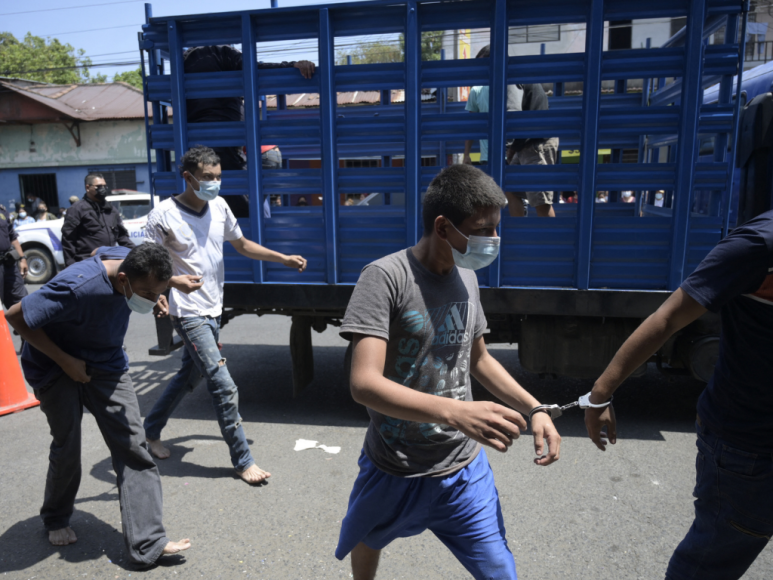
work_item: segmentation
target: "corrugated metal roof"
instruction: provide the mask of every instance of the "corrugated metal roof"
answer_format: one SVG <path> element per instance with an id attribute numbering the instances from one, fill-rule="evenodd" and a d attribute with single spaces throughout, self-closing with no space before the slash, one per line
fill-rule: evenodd
<path id="1" fill-rule="evenodd" d="M 379 103 L 381 96 L 379 91 L 355 91 L 353 92 L 344 92 L 338 93 L 337 100 L 338 106 L 373 104 Z M 315 108 L 320 106 L 319 94 L 314 93 L 308 94 L 298 94 L 286 95 L 286 102 L 287 108 L 297 108 L 301 107 L 310 108 Z M 391 103 L 405 103 L 405 90 L 391 90 Z M 267 108 L 277 108 L 277 100 L 276 96 L 267 96 Z M 422 101 L 432 100 L 436 97 L 428 91 L 423 90 L 421 96 Z"/>
<path id="2" fill-rule="evenodd" d="M 0 85 L 17 93 L 27 97 L 75 120 L 90 121 L 113 119 L 144 119 L 143 106 L 143 92 L 125 83 L 66 85 L 47 85 L 22 87 L 13 83 L 0 81 Z"/>

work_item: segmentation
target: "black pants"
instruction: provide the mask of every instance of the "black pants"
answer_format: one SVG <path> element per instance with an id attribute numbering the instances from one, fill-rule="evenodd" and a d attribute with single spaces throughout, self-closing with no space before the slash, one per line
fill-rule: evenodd
<path id="1" fill-rule="evenodd" d="M 130 559 L 134 564 L 149 565 L 157 560 L 168 542 L 162 522 L 162 489 L 158 470 L 148 450 L 135 391 L 128 373 L 111 373 L 90 369 L 91 381 L 85 384 L 77 383 L 64 374 L 45 387 L 35 390 L 41 409 L 46 414 L 53 440 L 50 447 L 49 465 L 43 506 L 40 513 L 46 529 L 52 531 L 68 527 L 81 477 L 81 425 L 84 406 L 92 413 L 110 451 L 113 467 L 117 476 L 124 541 Z"/>
<path id="2" fill-rule="evenodd" d="M 17 263 L 11 260 L 7 260 L 3 263 L 0 263 L 0 298 L 6 310 L 18 303 L 27 295 L 27 290 L 20 272 Z"/>

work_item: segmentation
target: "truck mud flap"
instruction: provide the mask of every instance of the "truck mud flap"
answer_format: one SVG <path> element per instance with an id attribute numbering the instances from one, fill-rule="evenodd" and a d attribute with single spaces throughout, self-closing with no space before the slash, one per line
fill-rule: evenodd
<path id="1" fill-rule="evenodd" d="M 314 317 L 306 316 L 293 316 L 290 333 L 290 345 L 292 364 L 293 396 L 297 397 L 314 379 L 314 364 L 311 333 Z"/>
<path id="2" fill-rule="evenodd" d="M 172 352 L 182 347 L 184 343 L 182 339 L 174 334 L 174 329 L 170 318 L 168 317 L 155 319 L 158 344 L 148 350 L 148 354 L 152 356 L 168 356 Z"/>

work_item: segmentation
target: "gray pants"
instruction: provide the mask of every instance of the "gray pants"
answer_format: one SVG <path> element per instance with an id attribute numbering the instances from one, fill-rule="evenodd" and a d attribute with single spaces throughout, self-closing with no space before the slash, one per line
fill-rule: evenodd
<path id="1" fill-rule="evenodd" d="M 168 542 L 162 522 L 162 489 L 158 470 L 148 450 L 135 391 L 128 373 L 107 373 L 89 368 L 91 382 L 84 384 L 76 383 L 64 373 L 50 384 L 34 391 L 46 416 L 53 439 L 50 449 L 44 504 L 40 511 L 46 530 L 51 531 L 68 527 L 81 477 L 81 423 L 84 407 L 92 413 L 111 453 L 112 463 L 117 476 L 124 539 L 130 560 L 135 564 L 150 565 L 157 560 Z"/>
<path id="2" fill-rule="evenodd" d="M 511 159 L 510 165 L 555 165 L 557 161 L 559 142 L 558 138 L 550 138 L 545 142 L 534 146 L 528 145 Z M 542 192 L 513 192 L 516 196 L 527 199 L 530 205 L 534 207 L 553 204 L 553 191 L 544 191 Z"/>

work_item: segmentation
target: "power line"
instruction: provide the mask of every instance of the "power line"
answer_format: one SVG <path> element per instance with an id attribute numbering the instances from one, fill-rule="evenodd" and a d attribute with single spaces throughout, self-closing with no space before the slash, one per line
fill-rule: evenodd
<path id="1" fill-rule="evenodd" d="M 50 37 L 59 36 L 71 34 L 79 34 L 81 33 L 108 30 L 131 27 L 138 27 L 144 25 L 144 22 L 139 24 L 126 25 L 111 27 L 105 27 L 93 29 L 64 32 L 44 34 L 39 36 Z"/>
<path id="2" fill-rule="evenodd" d="M 0 76 L 20 75 L 36 73 L 60 71 L 65 70 L 73 70 L 86 68 L 117 67 L 141 65 L 141 61 L 120 61 L 122 62 L 117 62 L 93 64 L 85 64 L 72 66 L 54 67 L 39 69 L 20 71 L 0 71 Z"/>
<path id="3" fill-rule="evenodd" d="M 0 16 L 26 14 L 53 11 L 72 9 L 76 9 L 88 7 L 92 7 L 139 2 L 144 0 L 120 0 L 122 1 L 94 4 L 84 5 L 54 8 L 33 10 L 8 13 L 0 13 Z"/>

